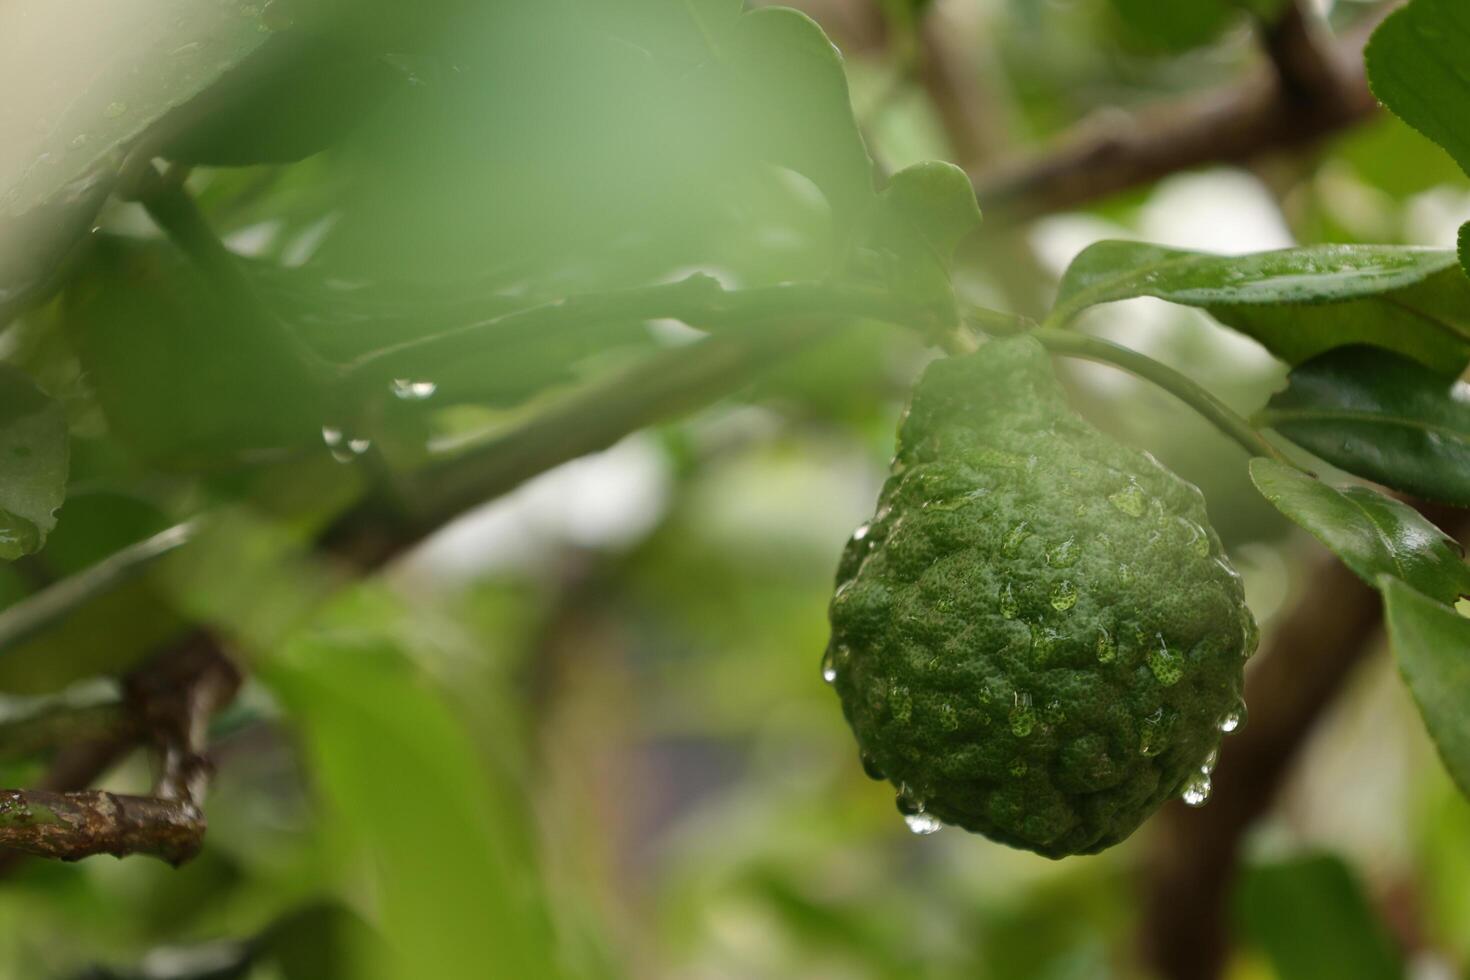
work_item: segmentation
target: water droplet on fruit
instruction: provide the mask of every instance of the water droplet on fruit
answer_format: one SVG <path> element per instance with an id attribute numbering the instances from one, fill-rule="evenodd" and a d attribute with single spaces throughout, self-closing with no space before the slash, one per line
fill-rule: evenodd
<path id="1" fill-rule="evenodd" d="M 1000 611 L 1003 617 L 1007 619 L 1014 619 L 1019 613 L 1019 604 L 1014 594 L 1012 584 L 1008 581 L 1001 587 L 999 599 Z"/>
<path id="2" fill-rule="evenodd" d="M 958 729 L 959 725 L 959 720 L 957 712 L 953 705 L 947 702 L 940 705 L 939 710 L 939 720 L 941 728 L 947 731 L 954 731 Z"/>
<path id="3" fill-rule="evenodd" d="M 1246 722 L 1247 713 L 1243 701 L 1222 718 L 1219 724 L 1219 729 L 1222 733 L 1229 734 L 1235 732 Z"/>
<path id="4" fill-rule="evenodd" d="M 828 684 L 833 684 L 837 681 L 838 673 L 835 662 L 834 648 L 830 644 L 823 656 L 821 667 L 821 675 L 823 680 Z"/>
<path id="5" fill-rule="evenodd" d="M 923 836 L 931 835 L 943 829 L 944 825 L 936 816 L 922 812 L 904 815 L 904 819 L 908 828 L 913 834 Z"/>
<path id="6" fill-rule="evenodd" d="M 1218 749 L 1212 749 L 1207 755 L 1201 765 L 1200 771 L 1207 775 L 1212 774 L 1218 764 Z"/>
<path id="7" fill-rule="evenodd" d="M 1108 500 L 1116 509 L 1129 516 L 1137 518 L 1144 514 L 1147 504 L 1146 497 L 1142 489 L 1136 484 L 1131 484 L 1123 489 L 1109 495 Z"/>
<path id="8" fill-rule="evenodd" d="M 437 383 L 425 380 L 415 380 L 401 378 L 391 381 L 391 391 L 396 398 L 405 401 L 421 401 L 432 397 L 437 390 Z"/>
<path id="9" fill-rule="evenodd" d="M 1025 760 L 1018 757 L 1011 762 L 1008 768 L 1009 773 L 1014 777 L 1019 778 L 1024 776 L 1028 770 L 1028 764 Z"/>
<path id="10" fill-rule="evenodd" d="M 1140 739 L 1140 753 L 1146 757 L 1153 757 L 1159 755 L 1164 749 L 1164 736 L 1166 728 L 1163 709 L 1159 708 L 1145 719 L 1141 728 Z"/>
<path id="11" fill-rule="evenodd" d="M 1179 652 L 1169 648 L 1160 634 L 1158 648 L 1149 655 L 1148 664 L 1151 671 L 1161 685 L 1172 686 L 1182 678 L 1184 669 L 1184 658 Z"/>
<path id="12" fill-rule="evenodd" d="M 1016 692 L 1014 703 L 1009 715 L 1010 727 L 1015 736 L 1023 738 L 1029 736 L 1035 727 L 1036 718 L 1032 703 L 1032 696 L 1026 692 Z"/>
<path id="13" fill-rule="evenodd" d="M 860 753 L 860 760 L 865 774 L 871 779 L 875 781 L 882 781 L 886 779 L 886 776 L 878 766 L 875 759 L 866 753 Z"/>
<path id="14" fill-rule="evenodd" d="M 1009 557 L 1014 557 L 1018 552 L 1022 544 L 1031 534 L 1029 521 L 1021 521 L 1012 528 L 1004 540 L 1002 546 L 1002 553 Z"/>
<path id="15" fill-rule="evenodd" d="M 1076 564 L 1080 557 L 1081 550 L 1074 538 L 1069 538 L 1050 549 L 1046 555 L 1046 562 L 1054 568 L 1067 568 Z"/>
<path id="16" fill-rule="evenodd" d="M 852 535 L 852 540 L 858 542 L 865 541 L 871 530 L 871 525 L 866 523 L 857 528 Z"/>
<path id="17" fill-rule="evenodd" d="M 1076 605 L 1079 595 L 1077 586 L 1069 580 L 1064 580 L 1054 588 L 1051 597 L 1051 604 L 1053 608 L 1060 612 L 1068 611 Z"/>
<path id="18" fill-rule="evenodd" d="M 1116 645 L 1110 632 L 1105 628 L 1099 627 L 1098 634 L 1095 647 L 1098 661 L 1103 664 L 1114 662 L 1117 652 Z"/>
<path id="19" fill-rule="evenodd" d="M 1181 795 L 1183 802 L 1190 807 L 1201 807 L 1208 801 L 1212 787 L 1209 775 L 1200 772 L 1194 776 L 1187 782 Z"/>

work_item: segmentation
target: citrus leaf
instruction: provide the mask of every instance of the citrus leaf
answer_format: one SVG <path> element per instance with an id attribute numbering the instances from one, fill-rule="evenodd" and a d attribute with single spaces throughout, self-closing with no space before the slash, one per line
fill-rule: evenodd
<path id="1" fill-rule="evenodd" d="M 1293 369 L 1287 389 L 1275 395 L 1257 420 L 1341 469 L 1423 498 L 1461 506 L 1470 506 L 1470 385 L 1445 379 L 1412 360 L 1381 350 L 1359 346 L 1333 350 Z"/>
<path id="2" fill-rule="evenodd" d="M 23 372 L 6 365 L 0 365 L 0 559 L 12 560 L 39 550 L 56 523 L 55 513 L 64 502 L 69 460 L 68 425 L 63 407 L 43 393 Z"/>
<path id="3" fill-rule="evenodd" d="M 1050 322 L 1065 323 L 1094 305 L 1147 296 L 1206 310 L 1218 320 L 1256 339 L 1283 360 L 1294 365 L 1336 347 L 1362 342 L 1398 351 L 1445 375 L 1457 376 L 1470 361 L 1470 281 L 1460 273 L 1453 252 L 1396 246 L 1321 245 L 1239 256 L 1222 256 L 1125 241 L 1104 241 L 1083 250 L 1065 274 Z"/>
<path id="4" fill-rule="evenodd" d="M 332 818 L 331 832 L 361 856 L 372 879 L 381 928 L 394 947 L 393 964 L 380 975 L 472 980 L 484 977 L 560 977 L 545 911 L 534 885 L 529 829 L 520 825 L 523 808 L 512 790 L 487 774 L 485 762 L 443 693 L 418 671 L 386 630 L 363 622 L 361 610 L 352 609 L 347 622 L 298 634 L 263 669 L 264 678 L 286 706 L 302 736 L 316 783 Z M 392 603 L 379 597 L 375 610 Z"/>
<path id="5" fill-rule="evenodd" d="M 1375 915 L 1359 881 L 1341 859 L 1326 853 L 1293 857 L 1283 861 L 1247 867 L 1234 897 L 1235 915 L 1244 938 L 1265 953 L 1280 980 L 1312 980 L 1328 976 L 1342 980 L 1398 980 L 1404 976 L 1403 965 L 1388 934 Z"/>
<path id="6" fill-rule="evenodd" d="M 1446 149 L 1465 171 L 1470 174 L 1470 119 L 1464 111 L 1470 100 L 1470 23 L 1461 0 L 1414 0 L 1385 19 L 1374 34 L 1364 54 L 1371 86 L 1378 99 L 1404 121 Z M 1461 251 L 1466 271 L 1470 273 L 1470 256 Z"/>
<path id="7" fill-rule="evenodd" d="M 1265 458 L 1252 459 L 1249 472 L 1259 492 L 1281 512 L 1315 536 L 1359 576 L 1375 587 L 1384 574 L 1405 582 L 1440 601 L 1452 603 L 1462 596 L 1470 595 L 1470 567 L 1465 564 L 1458 544 L 1409 506 L 1366 487 L 1333 488 L 1292 467 Z"/>
<path id="8" fill-rule="evenodd" d="M 1451 608 L 1426 596 L 1406 584 L 1385 576 L 1379 587 L 1385 596 L 1388 627 L 1399 668 L 1415 699 L 1428 730 L 1447 769 L 1462 793 L 1470 795 L 1470 716 L 1464 709 L 1470 694 L 1470 621 Z"/>

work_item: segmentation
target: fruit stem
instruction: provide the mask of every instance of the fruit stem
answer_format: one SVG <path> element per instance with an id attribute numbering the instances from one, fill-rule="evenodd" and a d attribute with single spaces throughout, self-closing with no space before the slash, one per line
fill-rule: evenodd
<path id="1" fill-rule="evenodd" d="M 1102 339 L 1055 328 L 1039 328 L 1028 333 L 1053 353 L 1103 363 L 1119 368 L 1152 383 L 1183 401 L 1254 456 L 1263 456 L 1288 465 L 1295 466 L 1244 418 L 1211 393 L 1186 375 L 1143 354 Z"/>

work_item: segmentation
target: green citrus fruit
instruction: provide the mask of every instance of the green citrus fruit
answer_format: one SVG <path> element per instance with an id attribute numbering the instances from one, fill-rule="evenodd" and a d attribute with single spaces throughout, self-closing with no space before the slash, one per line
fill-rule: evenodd
<path id="1" fill-rule="evenodd" d="M 927 369 L 900 429 L 898 451 L 873 520 L 858 530 L 844 552 L 830 611 L 832 634 L 823 672 L 834 684 L 870 775 L 892 781 L 913 829 L 923 832 L 949 823 L 1052 858 L 1099 851 L 1124 839 L 1172 796 L 1202 803 L 1220 736 L 1240 720 L 1243 665 L 1258 636 L 1237 576 L 1208 525 L 1202 495 L 1152 458 L 1105 437 L 1069 409 L 1041 345 L 1022 338 L 987 344 L 975 354 L 941 360 Z"/>

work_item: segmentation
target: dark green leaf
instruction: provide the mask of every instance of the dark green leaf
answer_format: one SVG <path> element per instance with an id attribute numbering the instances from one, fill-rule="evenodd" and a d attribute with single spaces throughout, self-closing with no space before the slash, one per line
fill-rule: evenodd
<path id="1" fill-rule="evenodd" d="M 1456 542 L 1407 505 L 1362 486 L 1337 490 L 1290 466 L 1261 458 L 1250 461 L 1251 477 L 1262 494 L 1286 516 L 1313 534 L 1351 569 L 1371 585 L 1378 585 L 1380 575 L 1392 576 L 1441 601 L 1450 602 L 1470 594 L 1470 571 Z"/>
<path id="2" fill-rule="evenodd" d="M 1222 322 L 1253 337 L 1286 362 L 1296 364 L 1338 346 L 1364 343 L 1399 351 L 1446 375 L 1457 376 L 1470 361 L 1470 281 L 1460 273 L 1452 252 L 1392 246 L 1316 246 L 1239 256 L 1220 256 L 1123 241 L 1098 242 L 1079 255 L 1065 275 L 1051 321 L 1067 322 L 1093 305 L 1146 296 L 1205 309 Z"/>
<path id="3" fill-rule="evenodd" d="M 1466 172 L 1470 174 L 1470 119 L 1463 110 L 1470 101 L 1470 23 L 1462 0 L 1415 0 L 1390 15 L 1376 30 L 1365 53 L 1370 83 L 1376 96 L 1395 114 L 1446 149 Z M 1462 250 L 1463 268 L 1470 274 L 1470 255 Z"/>
<path id="4" fill-rule="evenodd" d="M 1330 976 L 1336 980 L 1398 980 L 1404 976 L 1403 964 L 1390 938 L 1348 866 L 1338 858 L 1324 853 L 1246 868 L 1234 897 L 1235 914 L 1244 938 L 1267 956 L 1279 980 L 1316 980 Z"/>
<path id="5" fill-rule="evenodd" d="M 1402 582 L 1386 577 L 1380 585 L 1385 597 L 1388 628 L 1400 671 L 1414 696 L 1430 734 L 1449 773 L 1464 794 L 1470 795 L 1470 714 L 1465 709 L 1470 700 L 1470 621 L 1451 607 L 1431 599 Z"/>
<path id="6" fill-rule="evenodd" d="M 69 451 L 67 419 L 62 406 L 43 393 L 24 373 L 0 363 L 0 559 L 11 560 L 39 550 L 56 524 L 56 512 L 64 501 L 68 469 Z"/>
<path id="7" fill-rule="evenodd" d="M 1333 350 L 1293 369 L 1287 389 L 1275 395 L 1258 420 L 1341 469 L 1423 498 L 1470 507 L 1470 386 L 1443 378 L 1412 360 L 1382 350 L 1358 346 Z"/>

